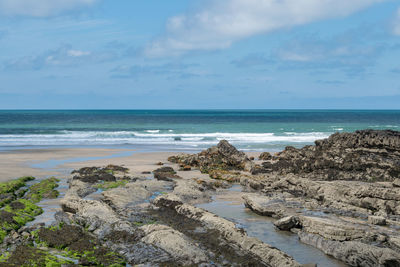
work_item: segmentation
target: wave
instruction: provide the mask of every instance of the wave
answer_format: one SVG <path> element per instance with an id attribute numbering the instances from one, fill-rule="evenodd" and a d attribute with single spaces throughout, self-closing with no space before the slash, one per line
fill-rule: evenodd
<path id="1" fill-rule="evenodd" d="M 318 132 L 298 133 L 294 132 L 276 133 L 226 133 L 222 132 L 206 133 L 176 133 L 168 131 L 163 133 L 159 130 L 147 130 L 143 131 L 116 131 L 112 132 L 102 131 L 61 131 L 51 134 L 0 134 L 0 146 L 60 145 L 105 145 L 128 144 L 143 144 L 197 146 L 204 146 L 216 144 L 219 141 L 224 139 L 236 145 L 276 144 L 306 144 L 311 143 L 318 139 L 326 138 L 332 133 L 322 132 Z"/>

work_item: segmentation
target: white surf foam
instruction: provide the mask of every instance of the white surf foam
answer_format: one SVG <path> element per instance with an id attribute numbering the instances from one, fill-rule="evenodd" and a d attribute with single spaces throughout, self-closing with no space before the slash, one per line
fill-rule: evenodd
<path id="1" fill-rule="evenodd" d="M 326 138 L 332 133 L 320 132 L 299 133 L 289 132 L 277 134 L 271 133 L 226 133 L 222 132 L 208 133 L 184 133 L 180 134 L 168 132 L 166 133 L 159 130 L 148 130 L 143 132 L 131 131 L 118 131 L 114 132 L 98 131 L 61 131 L 56 134 L 12 134 L 0 135 L 0 146 L 18 146 L 41 145 L 99 145 L 103 144 L 107 145 L 118 144 L 164 144 L 168 145 L 172 144 L 192 146 L 203 146 L 216 144 L 220 140 L 227 140 L 233 144 L 239 145 L 252 144 L 289 144 L 311 143 L 318 139 Z"/>

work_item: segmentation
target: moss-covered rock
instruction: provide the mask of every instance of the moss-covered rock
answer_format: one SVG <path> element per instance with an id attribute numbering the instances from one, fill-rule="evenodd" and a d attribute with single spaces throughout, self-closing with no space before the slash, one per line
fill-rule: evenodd
<path id="1" fill-rule="evenodd" d="M 15 251 L 7 255 L 3 255 L 0 259 L 0 266 L 5 266 L 3 267 L 10 266 L 45 266 L 58 267 L 64 265 L 74 264 L 74 262 L 69 260 L 64 259 L 60 257 L 55 256 L 46 251 L 36 248 L 25 245 L 19 245 Z"/>
<path id="2" fill-rule="evenodd" d="M 59 193 L 57 190 L 53 190 L 58 186 L 59 179 L 55 178 L 56 177 L 53 177 L 43 180 L 38 183 L 31 186 L 26 198 L 30 200 L 35 203 L 39 202 L 44 198 L 52 199 L 58 197 Z"/>
<path id="3" fill-rule="evenodd" d="M 26 182 L 36 179 L 35 178 L 30 176 L 26 176 L 11 181 L 5 182 L 0 182 L 0 207 L 2 207 L 17 198 L 17 195 L 19 195 L 22 193 L 16 194 L 17 190 L 25 186 L 26 186 Z"/>
<path id="4" fill-rule="evenodd" d="M 120 181 L 110 182 L 106 182 L 97 184 L 93 187 L 100 189 L 105 190 L 107 190 L 123 186 L 124 186 L 129 182 L 126 180 L 118 180 Z"/>
<path id="5" fill-rule="evenodd" d="M 101 246 L 100 242 L 95 238 L 78 226 L 61 224 L 57 227 L 42 228 L 35 234 L 36 238 L 36 243 L 60 250 L 62 250 L 70 257 L 79 260 L 79 264 L 85 265 L 104 266 L 125 266 L 125 263 L 122 257 L 106 248 Z"/>
<path id="6" fill-rule="evenodd" d="M 2 242 L 7 233 L 12 230 L 17 230 L 23 226 L 28 222 L 34 220 L 35 217 L 43 212 L 41 208 L 30 201 L 25 199 L 19 199 L 5 206 L 3 210 L 0 210 L 0 242 Z"/>

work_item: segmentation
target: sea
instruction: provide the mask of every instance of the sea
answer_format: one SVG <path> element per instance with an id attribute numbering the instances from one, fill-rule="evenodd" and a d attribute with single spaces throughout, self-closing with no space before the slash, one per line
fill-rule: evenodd
<path id="1" fill-rule="evenodd" d="M 200 150 L 216 144 L 221 140 L 225 139 L 240 149 L 246 151 L 279 151 L 288 146 L 300 147 L 311 144 L 316 140 L 326 138 L 336 132 L 351 132 L 363 129 L 386 129 L 399 130 L 400 124 L 400 110 L 0 110 L 0 150 L 26 148 L 63 147 L 107 147 L 130 148 L 146 148 L 152 150 Z"/>

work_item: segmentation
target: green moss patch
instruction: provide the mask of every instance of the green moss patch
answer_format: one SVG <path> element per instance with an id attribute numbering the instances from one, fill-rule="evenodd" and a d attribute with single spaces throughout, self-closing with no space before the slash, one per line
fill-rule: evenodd
<path id="1" fill-rule="evenodd" d="M 7 204 L 14 200 L 17 196 L 15 194 L 16 191 L 21 188 L 25 186 L 26 186 L 26 182 L 30 181 L 35 179 L 36 178 L 29 176 L 25 176 L 27 177 L 22 177 L 11 181 L 5 182 L 0 182 L 0 207 L 2 207 Z"/>
<path id="2" fill-rule="evenodd" d="M 36 242 L 43 245 L 65 251 L 67 256 L 79 260 L 79 264 L 85 265 L 106 266 L 125 266 L 125 263 L 122 257 L 101 246 L 98 240 L 82 230 L 79 226 L 65 225 L 60 225 L 59 227 L 41 228 L 36 234 Z"/>
<path id="3" fill-rule="evenodd" d="M 29 181 L 33 180 L 36 178 L 29 176 L 25 176 L 27 177 L 22 177 L 11 181 L 5 182 L 0 182 L 0 194 L 9 193 L 11 193 L 26 185 L 26 182 Z"/>
<path id="4" fill-rule="evenodd" d="M 107 190 L 123 186 L 124 186 L 129 182 L 126 180 L 119 180 L 121 181 L 110 182 L 106 182 L 98 184 L 97 183 L 94 187 L 99 189 L 106 190 Z"/>
<path id="5" fill-rule="evenodd" d="M 35 217 L 43 212 L 41 208 L 30 201 L 25 199 L 19 199 L 5 206 L 3 210 L 0 210 L 0 241 L 2 241 L 9 231 L 13 230 L 17 230 L 23 226 L 28 222 L 34 220 Z"/>
<path id="6" fill-rule="evenodd" d="M 4 256 L 0 260 L 1 266 L 44 266 L 58 267 L 64 265 L 73 264 L 73 262 L 55 256 L 46 251 L 40 250 L 40 249 L 24 245 L 19 245 L 14 252 Z"/>
<path id="7" fill-rule="evenodd" d="M 53 190 L 58 186 L 59 179 L 54 178 L 56 177 L 52 177 L 47 179 L 43 180 L 38 183 L 31 186 L 26 198 L 31 200 L 31 201 L 35 203 L 39 202 L 44 198 L 53 199 L 58 197 L 59 193 L 57 190 Z"/>

